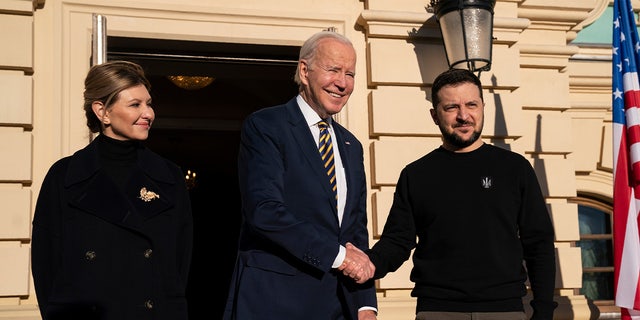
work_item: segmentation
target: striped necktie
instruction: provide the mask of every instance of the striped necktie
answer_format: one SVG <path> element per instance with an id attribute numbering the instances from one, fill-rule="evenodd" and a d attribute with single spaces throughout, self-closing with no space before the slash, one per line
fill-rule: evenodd
<path id="1" fill-rule="evenodd" d="M 336 200 L 337 202 L 337 190 L 335 168 L 333 149 L 331 137 L 328 127 L 327 121 L 323 120 L 317 123 L 320 130 L 319 145 L 319 150 L 324 166 L 327 171 L 327 175 L 329 179 L 332 189 L 335 195 Z"/>

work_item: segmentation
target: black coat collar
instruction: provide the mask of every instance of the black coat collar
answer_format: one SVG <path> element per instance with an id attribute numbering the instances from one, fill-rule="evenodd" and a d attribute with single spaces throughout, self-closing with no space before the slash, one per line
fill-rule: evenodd
<path id="1" fill-rule="evenodd" d="M 136 168 L 126 184 L 123 193 L 101 169 L 98 150 L 95 141 L 84 148 L 76 152 L 71 158 L 64 182 L 64 187 L 71 192 L 70 203 L 75 207 L 113 223 L 134 227 L 139 226 L 145 221 L 174 206 L 173 192 L 168 192 L 178 182 L 165 160 L 145 147 L 141 147 L 138 151 Z M 160 197 L 145 201 L 141 195 L 141 188 L 157 193 Z"/>

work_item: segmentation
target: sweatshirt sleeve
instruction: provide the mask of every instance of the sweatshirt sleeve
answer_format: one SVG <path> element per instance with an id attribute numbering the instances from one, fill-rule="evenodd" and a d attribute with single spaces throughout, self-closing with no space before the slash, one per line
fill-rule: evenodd
<path id="1" fill-rule="evenodd" d="M 532 319 L 539 320 L 553 320 L 553 313 L 557 303 L 553 301 L 555 285 L 556 261 L 554 243 L 555 236 L 553 227 L 545 201 L 543 197 L 539 183 L 531 165 L 527 162 L 524 168 L 522 189 L 521 190 L 523 199 L 520 216 L 519 227 L 520 236 L 524 252 L 524 258 L 533 295 L 533 299 L 530 303 L 534 311 Z"/>
<path id="2" fill-rule="evenodd" d="M 387 273 L 396 271 L 405 261 L 409 259 L 411 251 L 416 245 L 416 229 L 412 211 L 408 194 L 408 176 L 405 168 L 401 173 L 398 181 L 394 195 L 393 203 L 386 221 L 380 238 L 367 253 L 376 268 L 374 278 L 378 279 L 384 277 Z"/>

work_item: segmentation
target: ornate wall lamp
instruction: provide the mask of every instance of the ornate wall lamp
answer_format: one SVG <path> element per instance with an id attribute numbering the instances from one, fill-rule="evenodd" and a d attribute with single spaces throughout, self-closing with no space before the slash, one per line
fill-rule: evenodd
<path id="1" fill-rule="evenodd" d="M 448 64 L 450 68 L 467 69 L 474 72 L 488 71 L 491 67 L 493 31 L 493 21 L 495 0 L 431 0 L 427 10 L 434 13 L 438 22 L 443 40 Z"/>

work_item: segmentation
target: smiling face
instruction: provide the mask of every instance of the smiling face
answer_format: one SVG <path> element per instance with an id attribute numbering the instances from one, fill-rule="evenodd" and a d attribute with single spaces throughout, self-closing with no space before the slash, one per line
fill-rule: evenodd
<path id="1" fill-rule="evenodd" d="M 101 101 L 95 101 L 92 106 L 95 114 L 102 121 L 103 127 L 102 133 L 111 138 L 118 140 L 147 140 L 151 125 L 155 117 L 151 102 L 151 97 L 146 87 L 143 84 L 128 88 L 120 92 L 113 103 L 106 108 Z"/>
<path id="2" fill-rule="evenodd" d="M 316 112 L 321 118 L 325 119 L 334 114 L 340 112 L 348 100 L 354 88 L 356 56 L 354 48 L 347 44 L 332 38 L 327 38 L 320 40 L 315 55 L 310 59 L 303 59 L 299 61 L 299 75 L 303 90 L 300 93 L 304 99 Z"/>
<path id="3" fill-rule="evenodd" d="M 458 152 L 466 152 L 474 150 L 481 146 L 483 142 L 480 138 L 483 127 L 484 115 L 484 103 L 480 94 L 480 90 L 475 84 L 468 82 L 464 82 L 453 85 L 446 85 L 442 87 L 438 93 L 439 103 L 430 110 L 433 121 L 438 125 L 443 137 L 443 147 L 448 150 Z"/>

